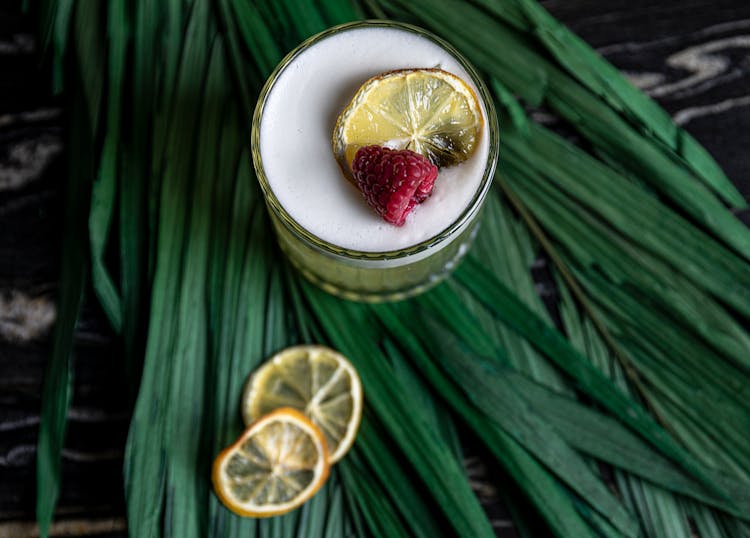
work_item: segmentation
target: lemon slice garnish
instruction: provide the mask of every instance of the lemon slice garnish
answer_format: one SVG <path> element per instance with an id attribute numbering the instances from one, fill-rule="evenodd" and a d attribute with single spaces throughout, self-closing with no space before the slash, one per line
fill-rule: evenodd
<path id="1" fill-rule="evenodd" d="M 324 434 L 329 450 L 331 463 L 338 461 L 349 449 L 353 443 L 361 419 L 362 407 L 362 387 L 356 371 L 346 358 L 332 349 L 323 346 L 303 345 L 284 349 L 258 369 L 248 380 L 243 398 L 242 412 L 246 425 L 279 407 L 291 407 L 305 414 Z"/>
<path id="2" fill-rule="evenodd" d="M 346 174 L 351 178 L 351 164 L 358 149 L 370 145 L 381 145 L 396 149 L 409 149 L 421 154 L 439 167 L 451 166 L 467 159 L 474 151 L 478 143 L 483 124 L 481 108 L 474 92 L 465 82 L 455 75 L 439 69 L 405 69 L 386 73 L 372 78 L 363 84 L 338 118 L 333 132 L 333 150 L 339 163 Z"/>
<path id="3" fill-rule="evenodd" d="M 291 409 L 280 409 L 263 417 L 248 428 L 235 443 L 223 451 L 215 460 L 212 477 L 215 491 L 223 503 L 232 511 L 245 517 L 268 517 L 288 512 L 301 505 L 313 496 L 327 479 L 330 470 L 325 440 L 320 430 L 298 411 Z"/>

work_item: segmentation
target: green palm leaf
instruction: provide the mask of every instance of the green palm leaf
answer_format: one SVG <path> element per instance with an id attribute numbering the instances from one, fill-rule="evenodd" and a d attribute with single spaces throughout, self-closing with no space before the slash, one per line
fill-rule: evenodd
<path id="1" fill-rule="evenodd" d="M 745 204 L 713 160 L 659 108 L 531 0 L 429 0 L 419 5 L 401 0 L 244 2 L 239 0 L 137 1 L 46 3 L 41 12 L 44 39 L 55 63 L 55 85 L 64 85 L 73 101 L 70 166 L 59 320 L 47 376 L 38 457 L 38 517 L 42 536 L 47 533 L 60 483 L 59 460 L 70 393 L 72 332 L 86 279 L 86 244 L 90 245 L 92 283 L 107 316 L 122 336 L 135 406 L 126 451 L 125 480 L 130 534 L 137 537 L 492 536 L 492 527 L 473 492 L 462 464 L 462 440 L 469 434 L 514 483 L 500 485 L 522 534 L 533 535 L 541 526 L 562 537 L 686 534 L 689 517 L 705 536 L 737 536 L 746 531 L 750 505 L 747 396 L 750 335 L 736 315 L 750 317 L 750 235 L 719 199 L 739 208 Z M 374 307 L 338 300 L 304 282 L 288 268 L 276 246 L 249 160 L 249 120 L 260 86 L 281 57 L 304 38 L 331 25 L 368 16 L 393 16 L 429 27 L 456 45 L 489 77 L 502 116 L 504 149 L 495 191 L 491 193 L 473 255 L 449 282 L 416 300 Z M 260 521 L 234 517 L 209 490 L 211 459 L 243 430 L 237 404 L 245 378 L 264 359 L 287 344 L 325 341 L 348 354 L 364 379 L 366 416 L 356 444 L 315 499 L 286 516 Z M 536 292 L 531 267 L 538 255 L 538 240 L 559 271 L 561 334 Z M 527 119 L 520 103 L 549 106 L 590 142 L 598 159 Z M 616 496 L 599 471 L 601 461 L 615 468 Z"/>

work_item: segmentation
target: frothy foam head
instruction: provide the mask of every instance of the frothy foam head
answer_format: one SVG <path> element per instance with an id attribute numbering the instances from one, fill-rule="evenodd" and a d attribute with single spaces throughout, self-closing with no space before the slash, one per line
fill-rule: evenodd
<path id="1" fill-rule="evenodd" d="M 393 27 L 355 27 L 329 36 L 313 44 L 296 56 L 278 76 L 266 99 L 260 124 L 260 155 L 269 185 L 281 205 L 296 222 L 320 239 L 343 248 L 366 252 L 383 252 L 403 249 L 426 241 L 442 232 L 461 216 L 473 200 L 482 180 L 489 155 L 486 106 L 480 101 L 485 126 L 473 155 L 463 163 L 441 169 L 430 198 L 415 208 L 401 228 L 387 223 L 369 207 L 358 190 L 344 176 L 337 163 L 331 147 L 332 132 L 337 118 L 362 84 L 373 76 L 392 70 L 412 68 L 439 68 L 458 76 L 480 95 L 470 76 L 455 57 L 431 40 L 407 30 Z"/>

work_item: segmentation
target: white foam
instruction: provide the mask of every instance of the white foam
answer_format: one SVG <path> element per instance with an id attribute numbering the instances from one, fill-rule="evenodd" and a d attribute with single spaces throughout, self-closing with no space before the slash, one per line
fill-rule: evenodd
<path id="1" fill-rule="evenodd" d="M 477 91 L 469 75 L 452 55 L 431 41 L 405 30 L 393 28 L 355 28 L 334 35 L 316 43 L 297 56 L 278 77 L 267 98 L 260 127 L 260 151 L 268 183 L 284 209 L 302 226 L 321 239 L 344 248 L 368 252 L 380 252 L 400 249 L 417 244 L 438 235 L 460 216 L 472 200 L 480 184 L 489 154 L 489 142 L 485 127 L 475 152 L 466 162 L 440 170 L 431 198 L 413 210 L 401 228 L 386 222 L 369 207 L 357 189 L 345 179 L 332 153 L 331 138 L 336 118 L 364 82 L 373 76 L 390 70 L 409 68 L 440 68 L 458 76 Z M 482 112 L 486 121 L 486 111 L 482 102 Z"/>

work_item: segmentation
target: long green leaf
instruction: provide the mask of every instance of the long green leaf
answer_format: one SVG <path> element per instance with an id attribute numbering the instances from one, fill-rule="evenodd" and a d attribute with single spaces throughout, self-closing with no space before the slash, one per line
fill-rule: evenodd
<path id="1" fill-rule="evenodd" d="M 110 37 L 108 64 L 109 85 L 112 91 L 107 98 L 107 107 L 106 130 L 97 180 L 93 185 L 89 223 L 91 254 L 91 273 L 93 285 L 103 309 L 115 331 L 120 332 L 122 324 L 122 308 L 119 293 L 107 268 L 104 259 L 115 207 L 115 198 L 117 190 L 117 169 L 119 165 L 117 149 L 121 132 L 120 117 L 123 104 L 122 89 L 125 66 L 125 59 L 130 29 L 124 2 L 120 0 L 110 3 L 112 14 L 108 19 L 108 33 Z"/>
<path id="2" fill-rule="evenodd" d="M 72 362 L 74 330 L 83 296 L 88 254 L 85 239 L 90 190 L 93 181 L 92 142 L 87 106 L 82 95 L 76 93 L 73 97 L 73 108 L 75 120 L 72 125 L 71 137 L 69 182 L 66 188 L 62 264 L 61 268 L 57 319 L 52 340 L 52 348 L 42 390 L 43 394 L 37 453 L 37 488 L 36 515 L 42 538 L 48 537 L 62 478 L 61 456 L 66 430 L 66 418 L 72 395 Z"/>
<path id="3" fill-rule="evenodd" d="M 457 273 L 458 279 L 480 299 L 490 311 L 525 337 L 572 377 L 578 387 L 584 391 L 641 435 L 668 457 L 672 459 L 697 478 L 713 492 L 723 496 L 722 492 L 701 471 L 694 458 L 684 452 L 674 440 L 635 402 L 629 399 L 617 389 L 583 357 L 571 347 L 559 333 L 546 324 L 516 299 L 505 287 L 474 261 L 469 259 Z"/>
<path id="4" fill-rule="evenodd" d="M 705 467 L 703 472 L 725 491 L 730 502 L 725 498 L 713 495 L 664 457 L 654 453 L 647 443 L 611 418 L 576 401 L 560 395 L 513 372 L 505 371 L 497 374 L 508 378 L 508 382 L 525 397 L 536 412 L 554 426 L 556 431 L 573 447 L 600 460 L 639 476 L 643 479 L 671 490 L 713 505 L 740 518 L 750 518 L 750 483 L 746 483 Z"/>
<path id="5" fill-rule="evenodd" d="M 652 535 L 686 535 L 690 533 L 689 524 L 691 517 L 694 521 L 698 518 L 688 512 L 688 506 L 692 507 L 702 521 L 712 522 L 716 516 L 709 507 L 701 504 L 694 507 L 680 495 L 668 494 L 667 489 L 676 490 L 675 485 L 682 481 L 677 477 L 671 478 L 662 483 L 665 489 L 652 483 L 655 477 L 669 476 L 669 467 L 666 474 L 661 470 L 653 469 L 641 474 L 640 469 L 646 469 L 655 458 L 650 456 L 644 459 L 648 465 L 635 464 L 632 475 L 620 470 L 615 470 L 615 479 L 624 501 L 639 517 L 646 531 Z M 597 367 L 617 383 L 628 388 L 618 364 L 613 359 L 587 319 L 580 319 L 577 309 L 564 285 L 560 282 L 561 298 L 561 316 L 572 344 L 581 350 L 585 350 Z M 622 469 L 628 469 L 628 465 L 635 463 L 639 459 L 629 440 L 616 440 L 616 449 L 626 452 L 622 463 L 611 462 Z M 698 527 L 700 533 L 712 536 L 721 534 L 711 532 L 702 524 Z M 602 438 L 609 440 L 617 437 L 608 429 Z M 730 494 L 735 503 L 740 502 L 742 495 Z M 556 413 L 562 406 L 557 404 L 552 408 Z M 569 432 L 570 428 L 562 426 L 559 431 Z M 590 446 L 596 447 L 600 443 L 598 438 Z"/>
<path id="6" fill-rule="evenodd" d="M 184 258 L 189 210 L 188 194 L 194 153 L 194 140 L 198 118 L 194 100 L 202 95 L 206 70 L 207 54 L 202 42 L 198 39 L 205 31 L 205 21 L 198 16 L 193 16 L 186 31 L 188 48 L 184 51 L 176 89 L 182 97 L 174 105 L 169 139 L 166 143 L 166 159 L 160 209 L 159 247 L 151 309 L 149 333 L 143 377 L 126 448 L 125 478 L 130 532 L 137 536 L 159 536 L 166 489 L 168 455 L 166 449 L 170 395 L 169 388 L 175 365 L 163 358 L 176 356 L 179 334 L 171 316 L 179 309 L 180 289 L 185 273 Z"/>
<path id="7" fill-rule="evenodd" d="M 429 430 L 409 412 L 408 395 L 399 393 L 391 381 L 392 374 L 382 353 L 375 343 L 362 337 L 362 333 L 351 330 L 351 326 L 369 327 L 366 310 L 361 306 L 337 300 L 306 283 L 303 287 L 310 307 L 320 320 L 332 344 L 351 358 L 361 377 L 364 385 L 369 388 L 367 394 L 368 403 L 387 426 L 391 435 L 460 535 L 491 536 L 492 531 L 458 464 L 452 456 L 451 451 L 441 444 Z M 401 405 L 392 405 L 400 400 Z"/>
<path id="8" fill-rule="evenodd" d="M 506 147 L 525 165 L 540 172 L 538 176 L 555 181 L 557 186 L 579 201 L 595 217 L 606 220 L 608 224 L 632 242 L 655 254 L 670 264 L 672 270 L 683 274 L 699 286 L 703 286 L 721 300 L 730 304 L 746 315 L 750 315 L 747 305 L 750 294 L 750 272 L 746 263 L 676 214 L 665 210 L 661 203 L 570 143 L 538 126 L 532 125 L 528 138 L 510 132 L 505 139 Z M 552 157 L 542 162 L 530 151 L 531 147 Z M 508 174 L 514 188 L 521 186 L 513 173 Z M 515 170 L 519 167 L 515 162 L 510 170 Z M 526 177 L 535 177 L 528 171 Z"/>
<path id="9" fill-rule="evenodd" d="M 389 308 L 376 307 L 379 318 L 384 327 L 398 336 L 398 340 L 420 371 L 437 391 L 485 443 L 488 449 L 497 457 L 498 461 L 517 481 L 520 486 L 531 499 L 544 518 L 558 536 L 593 536 L 592 530 L 588 527 L 574 507 L 571 499 L 547 471 L 510 435 L 482 416 L 460 393 L 460 389 L 439 371 L 434 357 L 427 354 L 413 332 L 408 330 L 400 324 L 400 318 L 392 315 Z"/>
<path id="10" fill-rule="evenodd" d="M 601 480 L 593 474 L 579 455 L 528 404 L 514 386 L 511 379 L 496 375 L 492 364 L 468 353 L 442 324 L 438 323 L 430 312 L 437 311 L 431 307 L 412 312 L 400 305 L 395 306 L 400 324 L 415 334 L 424 335 L 423 343 L 450 378 L 465 390 L 466 397 L 491 420 L 511 436 L 582 497 L 625 536 L 637 536 L 637 523 L 611 494 Z M 458 297 L 445 294 L 436 295 L 447 288 L 443 287 L 431 293 L 453 323 L 457 319 L 456 310 L 450 305 L 459 305 Z M 399 328 L 394 322 L 388 327 L 394 334 L 398 334 Z M 472 335 L 466 335 L 466 340 L 472 340 Z"/>
<path id="11" fill-rule="evenodd" d="M 613 108 L 638 125 L 640 131 L 645 137 L 652 138 L 662 143 L 677 157 L 681 159 L 710 187 L 734 208 L 746 207 L 747 203 L 706 150 L 689 134 L 677 126 L 671 118 L 660 106 L 631 84 L 614 66 L 603 60 L 591 47 L 553 18 L 540 4 L 533 0 L 515 0 L 510 4 L 516 4 L 529 26 L 527 30 L 533 33 L 544 47 L 570 74 L 603 99 Z"/>
<path id="12" fill-rule="evenodd" d="M 51 354 L 45 375 L 37 454 L 37 486 L 36 513 L 42 538 L 47 538 L 60 488 L 61 478 L 61 457 L 66 429 L 66 417 L 72 395 L 72 357 L 75 325 L 82 301 L 87 270 L 86 218 L 90 210 L 91 192 L 95 171 L 94 151 L 96 126 L 101 98 L 101 85 L 91 83 L 93 74 L 99 68 L 101 59 L 98 53 L 87 55 L 86 48 L 95 43 L 96 36 L 88 27 L 99 14 L 98 9 L 85 10 L 80 7 L 72 11 L 72 6 L 64 2 L 49 14 L 48 27 L 56 26 L 56 53 L 60 62 L 65 46 L 69 21 L 74 30 L 72 50 L 68 51 L 76 65 L 73 74 L 75 80 L 71 97 L 73 114 L 70 130 L 71 142 L 69 161 L 69 179 L 66 189 L 58 316 L 54 331 Z"/>
<path id="13" fill-rule="evenodd" d="M 207 501 L 208 486 L 205 482 L 192 480 L 195 473 L 208 475 L 210 458 L 205 457 L 201 450 L 205 446 L 195 434 L 204 423 L 205 395 L 203 385 L 207 368 L 207 309 L 205 301 L 210 249 L 211 207 L 204 202 L 212 199 L 214 186 L 225 178 L 218 178 L 215 182 L 203 180 L 213 175 L 218 165 L 217 159 L 220 152 L 218 146 L 215 151 L 199 153 L 194 164 L 195 182 L 190 186 L 192 202 L 185 255 L 189 263 L 181 290 L 180 304 L 176 317 L 180 337 L 174 353 L 181 367 L 174 369 L 170 382 L 167 425 L 170 433 L 166 447 L 168 456 L 166 536 L 186 538 L 203 536 L 206 525 L 204 507 Z M 221 120 L 221 107 L 230 94 L 220 75 L 225 71 L 223 44 L 220 39 L 215 39 L 209 54 L 196 147 L 206 147 L 220 140 Z M 193 16 L 205 18 L 205 12 L 196 11 Z"/>

